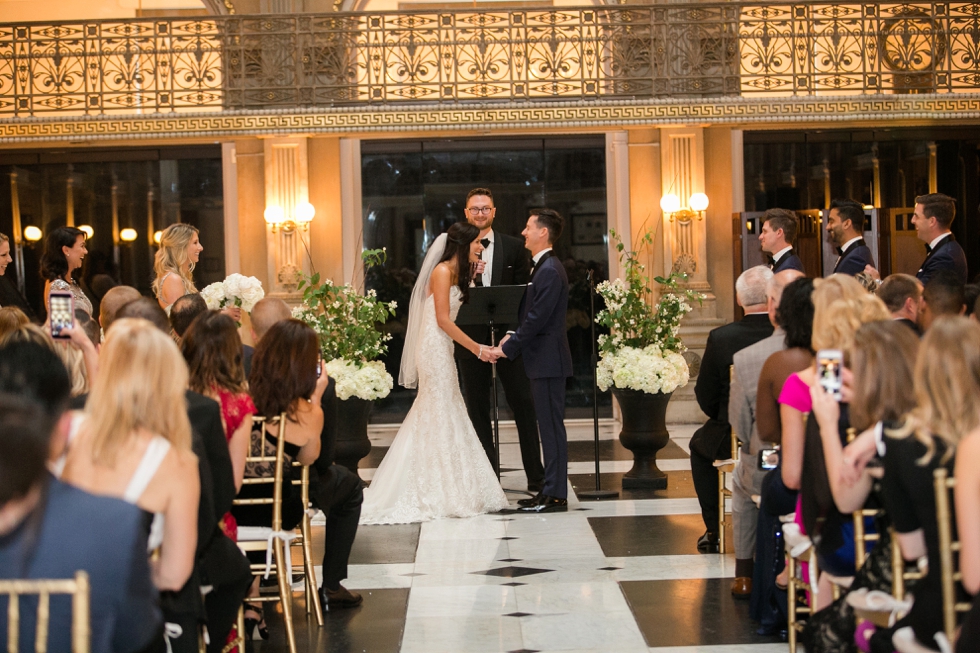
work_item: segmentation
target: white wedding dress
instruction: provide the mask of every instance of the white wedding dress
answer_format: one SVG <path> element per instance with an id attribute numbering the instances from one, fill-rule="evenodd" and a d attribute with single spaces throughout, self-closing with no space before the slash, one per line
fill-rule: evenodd
<path id="1" fill-rule="evenodd" d="M 508 507 L 508 502 L 469 418 L 459 387 L 452 339 L 437 325 L 433 296 L 425 298 L 416 354 L 418 377 L 418 395 L 387 453 L 376 471 L 370 487 L 365 489 L 360 524 L 414 523 L 449 517 L 467 517 L 501 510 Z M 461 291 L 454 285 L 450 290 L 450 313 L 454 320 L 461 305 Z"/>

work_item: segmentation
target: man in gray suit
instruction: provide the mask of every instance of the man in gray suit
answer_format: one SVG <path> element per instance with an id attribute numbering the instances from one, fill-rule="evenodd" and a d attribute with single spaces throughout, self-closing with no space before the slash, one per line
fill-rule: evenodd
<path id="1" fill-rule="evenodd" d="M 766 290 L 768 316 L 775 330 L 771 336 L 735 353 L 729 405 L 729 421 L 742 443 L 740 456 L 733 475 L 732 496 L 733 530 L 736 559 L 736 576 L 731 593 L 737 598 L 748 599 L 751 593 L 758 509 L 751 496 L 761 494 L 762 480 L 768 470 L 758 468 L 758 452 L 764 447 L 755 424 L 755 413 L 757 386 L 763 365 L 769 356 L 785 347 L 785 334 L 776 322 L 776 312 L 785 286 L 805 274 L 793 268 L 776 273 L 768 282 Z"/>

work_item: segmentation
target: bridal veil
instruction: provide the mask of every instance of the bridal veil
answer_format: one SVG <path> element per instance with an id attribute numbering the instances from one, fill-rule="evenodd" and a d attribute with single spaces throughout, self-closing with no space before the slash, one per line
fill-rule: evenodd
<path id="1" fill-rule="evenodd" d="M 440 262 L 444 253 L 448 236 L 445 232 L 436 238 L 429 248 L 413 290 L 408 313 L 409 318 L 402 355 L 398 383 L 407 388 L 416 388 L 418 383 L 418 369 L 416 360 L 419 334 L 423 318 L 423 310 L 425 301 L 429 294 L 429 282 L 432 272 Z"/>

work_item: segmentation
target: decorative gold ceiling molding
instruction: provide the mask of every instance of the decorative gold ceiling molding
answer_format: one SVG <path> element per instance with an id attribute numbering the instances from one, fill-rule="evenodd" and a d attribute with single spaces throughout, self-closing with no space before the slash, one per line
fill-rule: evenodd
<path id="1" fill-rule="evenodd" d="M 694 101 L 678 100 L 470 103 L 458 105 L 400 105 L 314 109 L 303 111 L 275 111 L 183 113 L 116 116 L 13 119 L 0 121 L 0 145 L 52 142 L 124 141 L 167 138 L 204 138 L 225 139 L 245 136 L 304 133 L 354 134 L 369 132 L 445 131 L 609 128 L 687 124 L 743 126 L 756 128 L 795 127 L 833 123 L 862 123 L 897 124 L 980 120 L 980 94 L 925 94 L 917 95 L 872 95 L 768 98 L 724 98 Z"/>

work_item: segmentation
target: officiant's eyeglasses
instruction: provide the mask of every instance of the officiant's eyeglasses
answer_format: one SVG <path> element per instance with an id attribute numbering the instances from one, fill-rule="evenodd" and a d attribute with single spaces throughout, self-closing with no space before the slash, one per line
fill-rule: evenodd
<path id="1" fill-rule="evenodd" d="M 478 215 L 482 214 L 485 215 L 489 215 L 493 211 L 495 207 L 472 207 L 465 209 L 472 215 Z"/>

